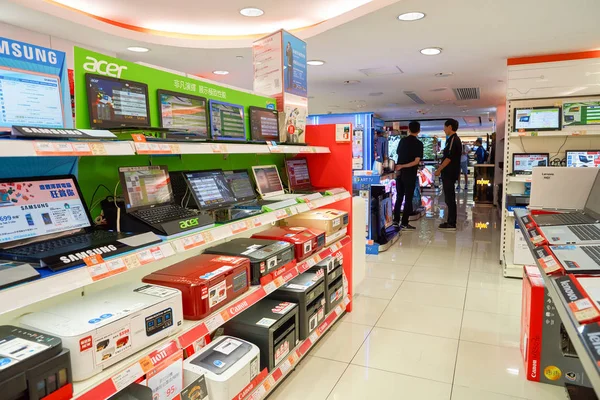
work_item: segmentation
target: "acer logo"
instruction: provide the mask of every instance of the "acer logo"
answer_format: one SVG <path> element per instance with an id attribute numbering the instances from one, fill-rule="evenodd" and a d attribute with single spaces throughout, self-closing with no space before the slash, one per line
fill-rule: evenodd
<path id="1" fill-rule="evenodd" d="M 189 220 L 180 221 L 179 224 L 181 229 L 186 229 L 197 226 L 199 225 L 198 218 L 187 219 Z"/>
<path id="2" fill-rule="evenodd" d="M 87 56 L 86 59 L 89 62 L 83 63 L 83 69 L 89 72 L 107 76 L 111 77 L 120 78 L 123 71 L 128 69 L 126 66 L 120 66 L 115 63 L 110 63 L 104 60 L 98 60 L 91 56 Z"/>

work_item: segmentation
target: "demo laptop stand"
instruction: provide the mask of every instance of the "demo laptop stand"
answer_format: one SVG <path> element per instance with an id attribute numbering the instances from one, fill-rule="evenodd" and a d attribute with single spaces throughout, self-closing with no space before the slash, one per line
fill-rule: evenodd
<path id="1" fill-rule="evenodd" d="M 287 207 L 297 204 L 296 200 L 288 200 L 284 201 L 272 200 L 259 200 L 246 170 L 234 170 L 232 171 L 224 171 L 227 180 L 236 198 L 236 204 L 233 210 L 246 210 L 246 216 L 256 215 L 264 210 L 270 211 Z"/>

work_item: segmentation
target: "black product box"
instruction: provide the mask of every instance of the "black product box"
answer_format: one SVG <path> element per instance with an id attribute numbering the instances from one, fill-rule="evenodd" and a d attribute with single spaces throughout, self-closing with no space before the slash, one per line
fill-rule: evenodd
<path id="1" fill-rule="evenodd" d="M 530 202 L 530 197 L 529 195 L 521 194 L 507 194 L 506 197 L 506 207 L 513 206 L 528 206 Z"/>
<path id="2" fill-rule="evenodd" d="M 312 267 L 309 271 L 319 273 L 324 275 L 325 285 L 325 313 L 327 314 L 331 312 L 336 306 L 340 304 L 344 297 L 343 288 L 343 266 L 338 258 L 329 256 Z"/>
<path id="3" fill-rule="evenodd" d="M 225 334 L 249 341 L 260 348 L 260 369 L 268 368 L 270 372 L 280 363 L 284 361 L 294 349 L 299 341 L 298 333 L 298 308 L 297 304 L 268 299 L 264 299 L 227 322 L 224 326 Z"/>
<path id="4" fill-rule="evenodd" d="M 299 308 L 299 332 L 300 340 L 307 339 L 325 317 L 325 283 L 323 274 L 314 272 L 305 272 L 290 281 L 267 297 L 271 299 L 286 301 L 297 303 Z"/>
<path id="5" fill-rule="evenodd" d="M 251 238 L 238 238 L 207 249 L 206 248 L 205 253 L 212 254 L 226 255 L 244 257 L 250 259 L 251 265 L 251 284 L 256 285 L 260 284 L 260 278 L 270 273 L 291 262 L 295 259 L 294 250 L 294 245 L 289 242 Z"/>
<path id="6" fill-rule="evenodd" d="M 0 326 L 0 397 L 4 400 L 18 400 L 23 399 L 38 400 L 51 394 L 72 382 L 72 374 L 69 353 L 68 349 L 62 349 L 62 341 L 56 337 L 13 326 Z"/>

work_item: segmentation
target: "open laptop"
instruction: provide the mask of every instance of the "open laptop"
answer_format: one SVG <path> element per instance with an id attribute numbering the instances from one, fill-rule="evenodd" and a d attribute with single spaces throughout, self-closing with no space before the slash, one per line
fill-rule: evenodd
<path id="1" fill-rule="evenodd" d="M 236 208 L 245 209 L 261 209 L 261 207 L 274 203 L 273 201 L 267 201 L 258 199 L 257 194 L 247 171 L 248 170 L 233 170 L 231 171 L 224 171 L 224 174 L 228 183 L 231 188 L 236 199 Z"/>
<path id="2" fill-rule="evenodd" d="M 553 226 L 544 226 L 539 228 L 551 246 L 552 245 L 567 245 L 600 244 L 600 223 L 594 224 L 563 225 Z"/>
<path id="3" fill-rule="evenodd" d="M 151 233 L 137 235 L 100 230 L 94 230 L 91 217 L 80 190 L 75 177 L 71 175 L 42 177 L 6 179 L 0 181 L 0 259 L 11 260 L 38 264 L 56 271 L 84 263 L 86 257 L 97 254 L 104 257 L 118 254 L 161 241 L 158 237 Z"/>
<path id="4" fill-rule="evenodd" d="M 538 226 L 568 225 L 583 224 L 592 224 L 600 222 L 600 174 L 596 173 L 596 177 L 588 196 L 583 210 L 577 210 L 553 214 L 538 214 L 532 213 L 532 218 Z M 566 192 L 567 196 L 572 196 L 572 192 Z"/>
<path id="5" fill-rule="evenodd" d="M 209 211 L 232 206 L 235 204 L 236 200 L 222 170 L 208 170 L 204 171 L 189 171 L 183 173 L 190 191 L 193 200 L 199 209 L 203 211 Z"/>
<path id="6" fill-rule="evenodd" d="M 550 248 L 556 257 L 560 262 L 567 273 L 596 273 L 600 272 L 600 244 L 598 245 L 581 245 L 583 246 L 573 245 L 551 246 Z"/>
<path id="7" fill-rule="evenodd" d="M 160 234 L 169 236 L 187 230 L 214 225 L 214 221 L 205 215 L 199 215 L 196 211 L 188 209 L 176 203 L 171 188 L 168 170 L 166 166 L 144 166 L 140 167 L 119 167 L 120 180 L 125 201 L 126 211 L 129 215 L 143 222 Z"/>
<path id="8" fill-rule="evenodd" d="M 277 201 L 294 200 L 294 203 L 298 195 L 296 194 L 285 194 L 281 179 L 277 167 L 274 165 L 265 165 L 263 166 L 253 166 L 252 169 L 257 188 L 257 189 L 263 200 Z"/>
<path id="9" fill-rule="evenodd" d="M 333 189 L 329 188 L 317 188 L 312 185 L 308 167 L 307 158 L 296 158 L 294 159 L 285 160 L 286 168 L 286 172 L 288 180 L 288 187 L 291 192 L 299 194 L 307 194 L 319 192 L 323 193 Z"/>

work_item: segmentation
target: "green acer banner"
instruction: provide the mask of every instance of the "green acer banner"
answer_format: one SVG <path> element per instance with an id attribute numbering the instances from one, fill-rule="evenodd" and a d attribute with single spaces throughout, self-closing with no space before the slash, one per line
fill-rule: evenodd
<path id="1" fill-rule="evenodd" d="M 76 128 L 90 128 L 88 104 L 85 75 L 88 73 L 100 75 L 143 83 L 148 85 L 148 96 L 150 123 L 152 127 L 159 127 L 159 108 L 157 90 L 161 89 L 169 91 L 205 97 L 210 100 L 216 100 L 244 106 L 245 110 L 245 120 L 247 136 L 249 132 L 249 119 L 247 110 L 248 106 L 269 107 L 275 107 L 275 100 L 271 98 L 257 95 L 242 91 L 220 86 L 197 79 L 126 61 L 77 47 L 74 47 L 74 74 L 76 113 Z"/>

